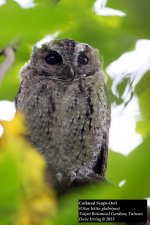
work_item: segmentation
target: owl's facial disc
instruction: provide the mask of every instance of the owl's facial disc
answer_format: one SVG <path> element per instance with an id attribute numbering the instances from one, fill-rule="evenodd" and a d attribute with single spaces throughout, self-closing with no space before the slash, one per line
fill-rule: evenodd
<path id="1" fill-rule="evenodd" d="M 69 61 L 66 65 L 66 63 L 63 63 L 63 60 L 61 56 L 58 52 L 54 51 L 52 51 L 45 57 L 45 61 L 48 66 L 52 69 L 52 66 L 54 70 L 56 66 L 56 68 L 61 65 L 60 71 L 60 74 L 58 78 L 58 79 L 67 80 L 65 79 L 73 80 L 75 75 L 74 70 L 71 65 Z M 82 58 L 80 59 L 81 63 L 84 63 Z M 58 73 L 59 75 L 59 72 Z"/>
<path id="2" fill-rule="evenodd" d="M 56 40 L 49 42 L 46 43 L 41 46 L 41 48 L 35 48 L 30 62 L 30 68 L 31 68 L 37 72 L 35 74 L 46 77 L 50 79 L 66 81 L 71 81 L 84 78 L 90 76 L 94 76 L 96 71 L 97 72 L 100 68 L 101 64 L 100 63 L 99 56 L 97 50 L 87 44 L 77 42 L 73 40 L 67 39 L 64 39 L 60 40 Z"/>

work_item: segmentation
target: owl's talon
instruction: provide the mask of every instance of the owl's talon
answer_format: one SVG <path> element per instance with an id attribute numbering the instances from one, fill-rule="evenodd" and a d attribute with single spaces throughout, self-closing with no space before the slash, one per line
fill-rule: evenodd
<path id="1" fill-rule="evenodd" d="M 70 174 L 70 178 L 69 185 L 74 181 L 76 177 L 76 173 L 72 171 Z"/>
<path id="2" fill-rule="evenodd" d="M 62 173 L 58 173 L 56 174 L 57 180 L 59 183 L 62 183 L 62 177 L 63 179 Z"/>

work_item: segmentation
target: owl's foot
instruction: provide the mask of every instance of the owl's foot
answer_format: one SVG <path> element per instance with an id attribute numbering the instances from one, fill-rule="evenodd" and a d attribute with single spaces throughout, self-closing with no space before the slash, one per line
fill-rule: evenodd
<path id="1" fill-rule="evenodd" d="M 70 186 L 70 185 L 78 183 L 82 184 L 86 184 L 91 183 L 100 182 L 105 180 L 105 178 L 95 173 L 93 173 L 86 175 L 78 175 L 73 171 L 71 171 L 68 176 L 65 177 L 61 172 L 60 172 L 56 174 L 57 182 L 62 185 L 66 185 Z"/>
<path id="2" fill-rule="evenodd" d="M 62 172 L 61 174 L 60 172 L 56 174 L 57 181 L 60 183 L 62 183 L 63 177 Z"/>
<path id="3" fill-rule="evenodd" d="M 73 170 L 72 172 L 71 170 L 69 183 L 68 185 L 72 184 L 76 178 L 76 174 Z"/>
<path id="4" fill-rule="evenodd" d="M 64 175 L 60 172 L 57 173 L 56 176 L 58 183 L 62 184 L 63 183 L 68 183 L 68 185 L 72 184 L 73 182 L 76 178 L 76 173 L 73 171 L 71 171 L 68 176 L 64 177 L 66 176 L 62 176 Z"/>
<path id="5" fill-rule="evenodd" d="M 95 173 L 91 173 L 91 174 L 84 176 L 85 175 L 81 176 L 77 176 L 75 180 L 74 179 L 74 184 L 82 184 L 80 185 L 84 184 L 87 184 L 99 182 L 104 182 L 105 180 L 105 178 L 100 175 Z"/>

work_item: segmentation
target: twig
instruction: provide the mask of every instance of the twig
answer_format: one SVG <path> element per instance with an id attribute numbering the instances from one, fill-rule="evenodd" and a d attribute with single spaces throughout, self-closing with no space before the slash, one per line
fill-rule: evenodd
<path id="1" fill-rule="evenodd" d="M 7 46 L 7 47 L 1 50 L 0 51 L 0 55 L 4 55 L 5 58 L 4 61 L 0 66 L 0 81 L 2 80 L 6 73 L 11 67 L 13 64 L 15 60 L 15 51 L 13 47 L 9 46 Z"/>

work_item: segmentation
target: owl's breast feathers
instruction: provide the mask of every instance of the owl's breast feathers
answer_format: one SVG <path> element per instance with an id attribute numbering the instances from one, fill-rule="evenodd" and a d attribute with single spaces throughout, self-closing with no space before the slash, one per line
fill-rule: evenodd
<path id="1" fill-rule="evenodd" d="M 72 81 L 64 81 L 52 80 L 35 76 L 29 79 L 24 78 L 20 86 L 16 99 L 16 105 L 18 110 L 22 111 L 25 115 L 27 126 L 30 132 L 30 140 L 35 146 L 46 158 L 49 163 L 55 168 L 56 172 L 61 171 L 65 174 L 70 170 L 72 170 L 79 174 L 84 173 L 88 175 L 89 171 L 94 169 L 95 172 L 103 176 L 106 168 L 108 144 L 108 136 L 110 121 L 110 107 L 107 96 L 105 84 L 99 73 L 98 72 L 95 76 L 79 79 Z"/>

